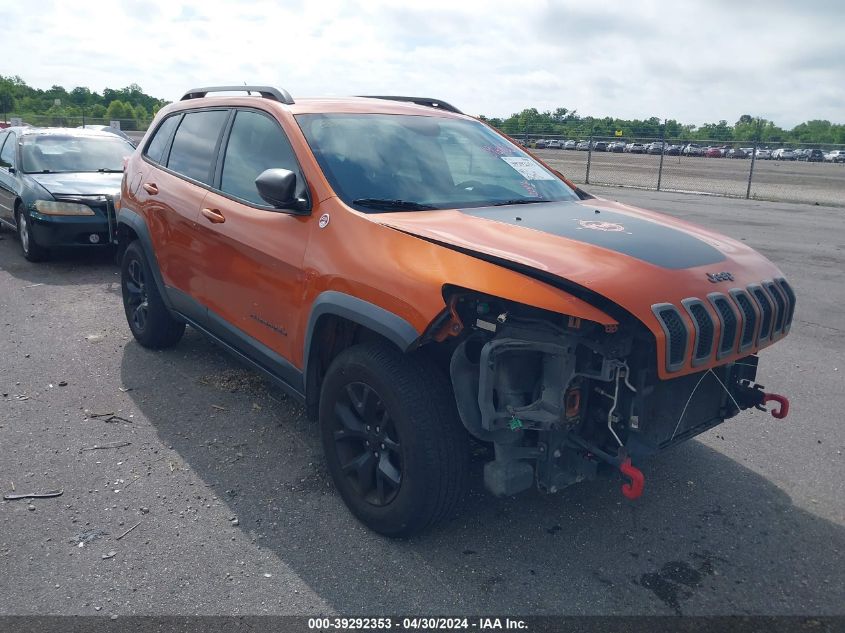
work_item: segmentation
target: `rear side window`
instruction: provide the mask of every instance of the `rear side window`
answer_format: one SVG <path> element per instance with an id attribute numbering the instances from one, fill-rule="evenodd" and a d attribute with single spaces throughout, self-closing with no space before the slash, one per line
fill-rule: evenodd
<path id="1" fill-rule="evenodd" d="M 193 179 L 208 184 L 212 182 L 211 168 L 215 157 L 215 151 L 220 134 L 229 113 L 226 109 L 206 111 L 190 112 L 185 115 L 175 134 L 167 166 L 172 170 Z"/>
<path id="2" fill-rule="evenodd" d="M 263 171 L 273 168 L 283 168 L 298 174 L 299 170 L 294 153 L 287 138 L 276 122 L 268 117 L 253 111 L 239 111 L 236 116 L 227 145 L 222 172 L 221 191 L 241 199 L 260 205 L 268 204 L 260 197 L 254 181 Z"/>
<path id="3" fill-rule="evenodd" d="M 146 149 L 145 155 L 153 161 L 157 163 L 162 163 L 167 146 L 181 115 L 177 114 L 169 117 L 164 120 L 155 132 Z"/>

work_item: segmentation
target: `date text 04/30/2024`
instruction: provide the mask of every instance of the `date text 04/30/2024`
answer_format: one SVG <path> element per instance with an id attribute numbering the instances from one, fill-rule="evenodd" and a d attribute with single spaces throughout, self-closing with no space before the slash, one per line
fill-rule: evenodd
<path id="1" fill-rule="evenodd" d="M 501 630 L 527 630 L 527 624 L 524 620 L 518 619 L 491 617 L 467 618 L 430 617 L 382 618 L 308 618 L 308 629 L 318 631 L 349 630 Z"/>

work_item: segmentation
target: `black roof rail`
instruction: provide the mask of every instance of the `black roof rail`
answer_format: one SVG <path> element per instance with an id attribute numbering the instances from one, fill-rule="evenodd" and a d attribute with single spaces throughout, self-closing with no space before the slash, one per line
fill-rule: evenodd
<path id="1" fill-rule="evenodd" d="M 415 104 L 439 109 L 459 114 L 465 114 L 452 105 L 444 101 L 438 99 L 421 97 L 399 96 L 361 95 L 362 97 L 389 100 L 415 103 Z"/>
<path id="2" fill-rule="evenodd" d="M 277 101 L 284 104 L 290 105 L 294 104 L 294 100 L 287 91 L 268 86 L 252 86 L 242 85 L 240 86 L 223 86 L 205 87 L 192 89 L 185 93 L 180 100 L 187 100 L 204 97 L 210 92 L 258 92 L 261 97 Z"/>

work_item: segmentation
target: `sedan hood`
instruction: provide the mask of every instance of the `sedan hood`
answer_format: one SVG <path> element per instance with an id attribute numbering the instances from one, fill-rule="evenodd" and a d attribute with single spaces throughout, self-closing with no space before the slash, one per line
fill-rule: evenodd
<path id="1" fill-rule="evenodd" d="M 77 172 L 75 173 L 31 174 L 32 179 L 53 195 L 115 195 L 119 193 L 123 173 L 103 173 Z"/>

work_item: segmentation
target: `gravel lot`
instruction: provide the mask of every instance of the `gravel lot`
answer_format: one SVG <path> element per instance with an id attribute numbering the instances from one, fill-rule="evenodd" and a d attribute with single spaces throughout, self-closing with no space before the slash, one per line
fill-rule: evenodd
<path id="1" fill-rule="evenodd" d="M 842 410 L 845 406 L 845 362 L 842 311 L 845 300 L 845 226 L 842 209 L 617 189 L 606 196 L 679 215 L 745 240 L 779 264 L 798 292 L 799 304 L 791 336 L 762 355 L 760 382 L 792 399 L 792 415 L 783 422 L 758 412 L 745 414 L 645 464 L 646 492 L 635 504 L 624 499 L 615 480 L 583 484 L 551 497 L 532 493 L 500 501 L 482 492 L 480 463 L 475 463 L 473 491 L 461 519 L 413 540 L 391 541 L 365 531 L 348 513 L 326 477 L 315 426 L 281 394 L 190 329 L 178 348 L 160 353 L 141 349 L 131 338 L 122 313 L 118 273 L 106 254 L 68 254 L 41 265 L 26 263 L 11 232 L 3 231 L 0 249 L 0 488 L 5 493 L 64 489 L 61 498 L 0 503 L 0 614 L 288 614 L 339 613 L 371 616 L 393 614 L 845 614 L 845 514 Z M 782 173 L 845 171 L 845 166 L 791 164 L 770 166 Z M 701 165 L 721 169 L 747 167 L 748 161 L 698 160 Z M 620 164 L 648 162 L 648 157 L 622 155 Z"/>
<path id="2" fill-rule="evenodd" d="M 755 160 L 751 192 L 751 197 L 756 199 L 801 202 L 845 206 L 845 164 L 819 163 L 791 161 Z M 665 191 L 701 192 L 745 198 L 746 194 L 751 160 L 678 156 L 664 156 L 660 188 Z M 657 189 L 660 156 L 622 153 L 592 152 L 589 183 Z M 575 182 L 584 184 L 586 177 L 587 152 L 567 150 L 531 150 Z"/>

